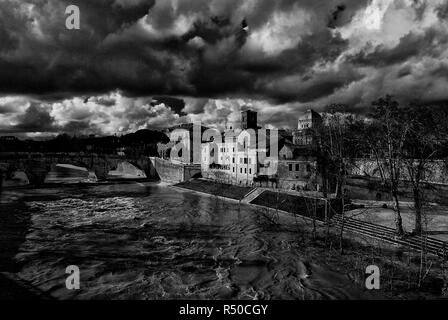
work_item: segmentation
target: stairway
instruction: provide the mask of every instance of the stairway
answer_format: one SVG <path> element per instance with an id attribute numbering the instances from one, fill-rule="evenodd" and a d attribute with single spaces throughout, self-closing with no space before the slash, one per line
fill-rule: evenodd
<path id="1" fill-rule="evenodd" d="M 249 203 L 258 197 L 261 193 L 266 191 L 260 188 L 255 188 L 253 189 L 247 193 L 241 201 L 241 202 L 245 203 Z"/>
<path id="2" fill-rule="evenodd" d="M 399 238 L 397 237 L 394 229 L 379 225 L 346 217 L 344 219 L 344 230 L 363 235 L 390 243 L 403 246 L 405 248 L 410 248 L 420 252 L 422 247 L 426 249 L 428 253 L 440 256 L 448 256 L 448 243 L 433 237 L 418 235 L 407 236 L 403 238 Z M 332 225 L 340 228 L 342 224 L 342 216 L 339 214 L 333 217 L 330 222 Z"/>

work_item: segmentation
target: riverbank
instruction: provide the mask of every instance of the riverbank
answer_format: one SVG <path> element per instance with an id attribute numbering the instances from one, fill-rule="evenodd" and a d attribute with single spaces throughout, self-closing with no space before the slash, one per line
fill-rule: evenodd
<path id="1" fill-rule="evenodd" d="M 293 195 L 281 192 L 267 191 L 263 191 L 260 195 L 251 201 L 250 203 L 277 210 L 278 209 L 293 214 L 297 213 L 311 218 L 315 217 L 321 221 L 325 221 L 326 216 L 325 203 L 323 200 L 304 197 L 299 195 Z"/>
<path id="2" fill-rule="evenodd" d="M 247 204 L 256 208 L 260 216 L 260 222 L 264 224 L 266 228 L 275 231 L 288 231 L 297 233 L 297 240 L 289 245 L 306 254 L 309 260 L 344 274 L 361 287 L 365 287 L 365 268 L 370 265 L 377 265 L 380 269 L 382 286 L 380 290 L 374 294 L 374 298 L 409 299 L 439 299 L 447 297 L 447 289 L 446 268 L 439 257 L 422 255 L 414 251 L 408 251 L 403 248 L 348 231 L 344 231 L 342 242 L 343 254 L 341 254 L 341 241 L 339 237 L 340 229 L 334 226 L 328 227 L 320 221 L 323 211 L 319 202 L 310 202 L 299 196 L 293 196 L 288 194 L 264 191 Z M 190 186 L 187 190 L 214 195 L 224 199 L 231 189 L 233 195 L 243 193 L 238 186 L 223 185 L 202 179 L 176 185 L 177 187 Z M 317 222 L 304 212 L 309 212 L 313 207 L 317 209 Z M 303 199 L 297 203 L 299 197 Z"/>
<path id="3" fill-rule="evenodd" d="M 248 187 L 244 187 L 227 184 L 224 184 L 204 179 L 192 179 L 179 183 L 173 185 L 176 187 L 186 189 L 199 192 L 230 199 L 235 200 L 241 200 L 254 188 Z"/>

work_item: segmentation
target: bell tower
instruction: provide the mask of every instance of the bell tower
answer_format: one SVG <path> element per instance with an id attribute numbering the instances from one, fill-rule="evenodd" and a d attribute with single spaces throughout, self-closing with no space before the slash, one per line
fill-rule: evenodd
<path id="1" fill-rule="evenodd" d="M 257 112 L 251 110 L 241 111 L 242 116 L 241 121 L 241 126 L 243 130 L 250 129 L 258 130 L 257 123 Z"/>

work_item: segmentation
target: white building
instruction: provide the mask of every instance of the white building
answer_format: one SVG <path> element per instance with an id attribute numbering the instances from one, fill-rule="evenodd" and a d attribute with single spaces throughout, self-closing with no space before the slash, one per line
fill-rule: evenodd
<path id="1" fill-rule="evenodd" d="M 256 142 L 250 143 L 247 131 L 236 130 L 226 131 L 224 138 L 224 142 L 208 142 L 202 144 L 201 154 L 202 158 L 201 165 L 201 170 L 204 177 L 209 178 L 223 182 L 241 185 L 251 185 L 258 169 L 258 160 L 257 155 Z"/>

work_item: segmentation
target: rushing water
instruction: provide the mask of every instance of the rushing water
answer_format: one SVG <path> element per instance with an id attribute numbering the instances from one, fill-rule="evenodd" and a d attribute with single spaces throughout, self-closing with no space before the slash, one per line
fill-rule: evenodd
<path id="1" fill-rule="evenodd" d="M 252 207 L 176 189 L 157 183 L 122 184 L 60 187 L 6 191 L 1 196 L 0 215 L 14 216 L 15 222 L 29 219 L 29 223 L 20 224 L 25 229 L 23 241 L 18 244 L 11 258 L 18 267 L 18 276 L 55 298 L 64 299 L 97 299 L 101 298 L 126 299 L 251 299 L 255 298 L 274 299 L 359 298 L 362 292 L 347 276 L 332 271 L 305 258 L 292 243 L 297 240 L 293 231 L 270 230 L 260 221 L 260 214 Z M 81 290 L 67 290 L 65 286 L 65 268 L 69 265 L 77 265 L 81 272 Z"/>

